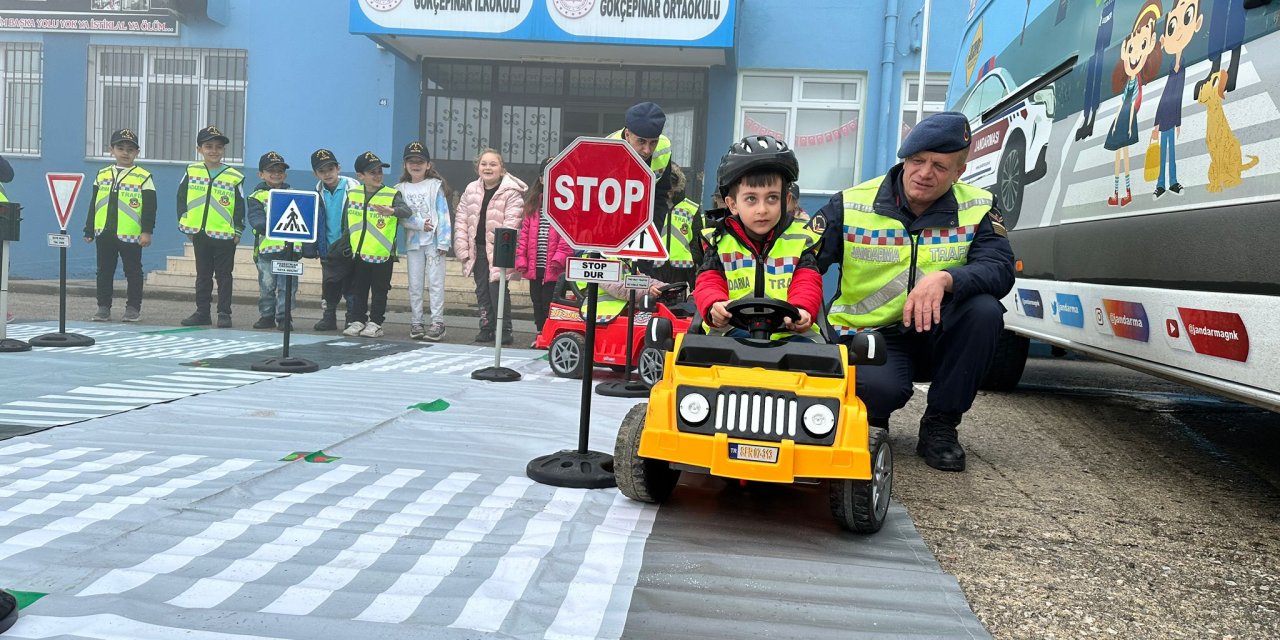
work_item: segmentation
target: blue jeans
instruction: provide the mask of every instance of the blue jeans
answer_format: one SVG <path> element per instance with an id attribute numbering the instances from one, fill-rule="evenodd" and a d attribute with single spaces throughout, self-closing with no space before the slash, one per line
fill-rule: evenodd
<path id="1" fill-rule="evenodd" d="M 285 300 L 288 276 L 277 275 L 271 274 L 271 262 L 278 259 L 282 259 L 283 254 L 260 254 L 257 260 L 259 292 L 258 305 L 260 318 L 272 317 L 278 322 L 283 322 L 285 315 Z M 296 308 L 296 295 L 298 288 L 298 279 L 294 276 L 292 284 L 292 293 L 291 300 L 294 308 Z"/>
<path id="2" fill-rule="evenodd" d="M 737 328 L 733 328 L 726 332 L 724 335 L 728 337 L 741 338 L 751 338 L 750 333 L 744 330 Z M 808 336 L 797 334 L 788 337 L 782 340 L 784 342 L 793 342 L 814 343 L 814 340 Z"/>
<path id="3" fill-rule="evenodd" d="M 1157 183 L 1157 188 L 1162 188 L 1166 186 L 1165 176 L 1167 164 L 1170 185 L 1178 183 L 1176 172 L 1176 161 L 1175 134 L 1176 128 L 1172 128 L 1166 131 L 1161 131 L 1159 135 L 1160 143 L 1160 171 Z"/>

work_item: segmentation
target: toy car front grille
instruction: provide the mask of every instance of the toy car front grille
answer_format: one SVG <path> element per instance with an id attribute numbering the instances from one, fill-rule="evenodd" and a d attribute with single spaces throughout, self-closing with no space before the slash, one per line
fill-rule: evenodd
<path id="1" fill-rule="evenodd" d="M 736 437 L 754 438 L 760 436 L 766 439 L 796 438 L 800 417 L 797 398 L 793 395 L 784 393 L 722 390 L 717 393 L 712 421 L 714 431 L 724 431 Z"/>

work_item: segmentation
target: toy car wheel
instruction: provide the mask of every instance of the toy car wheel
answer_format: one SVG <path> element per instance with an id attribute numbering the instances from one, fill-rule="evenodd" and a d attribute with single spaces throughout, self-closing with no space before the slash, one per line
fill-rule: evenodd
<path id="1" fill-rule="evenodd" d="M 651 388 L 662 378 L 665 364 L 665 352 L 655 347 L 647 346 L 641 350 L 637 363 L 638 372 L 642 383 Z"/>
<path id="2" fill-rule="evenodd" d="M 575 332 L 565 332 L 556 336 L 550 344 L 548 358 L 551 368 L 556 375 L 560 377 L 579 379 L 583 376 L 586 349 L 584 336 Z"/>
<path id="3" fill-rule="evenodd" d="M 669 462 L 638 457 L 638 450 L 647 412 L 647 403 L 640 403 L 631 408 L 619 427 L 614 454 L 614 469 L 617 485 L 622 494 L 633 500 L 649 503 L 660 503 L 668 498 L 679 480 L 681 471 L 672 469 Z"/>
<path id="4" fill-rule="evenodd" d="M 887 429 L 870 428 L 868 448 L 871 456 L 872 478 L 868 480 L 832 480 L 830 484 L 830 503 L 832 514 L 842 528 L 858 533 L 874 533 L 880 530 L 886 518 L 892 486 L 893 464 L 892 452 L 888 439 Z"/>

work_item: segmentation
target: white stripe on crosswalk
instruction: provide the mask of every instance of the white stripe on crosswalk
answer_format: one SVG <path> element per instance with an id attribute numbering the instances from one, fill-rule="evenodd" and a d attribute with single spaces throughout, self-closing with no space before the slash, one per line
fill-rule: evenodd
<path id="1" fill-rule="evenodd" d="M 426 520 L 434 515 L 479 478 L 478 474 L 455 472 L 420 495 L 371 531 L 363 534 L 324 566 L 318 567 L 305 579 L 288 589 L 260 612 L 266 613 L 300 615 L 310 614 L 334 593 L 347 585 L 363 570 L 373 565 L 376 560 L 391 549 L 399 539 L 410 534 Z"/>
<path id="2" fill-rule="evenodd" d="M 285 528 L 274 540 L 261 546 L 248 557 L 238 559 L 214 576 L 198 580 L 182 593 L 169 600 L 167 604 L 187 608 L 214 608 L 233 595 L 245 584 L 261 578 L 277 566 L 290 560 L 305 548 L 317 542 L 324 533 L 342 526 L 386 498 L 393 492 L 422 474 L 423 470 L 397 469 L 331 506 L 324 508 L 316 515 L 297 525 Z"/>
<path id="3" fill-rule="evenodd" d="M 493 574 L 471 595 L 460 615 L 448 626 L 494 633 L 499 629 L 515 604 L 526 591 L 542 559 L 552 548 L 564 523 L 570 520 L 578 510 L 586 494 L 587 490 L 559 488 L 544 509 L 530 519 L 521 538 L 499 560 Z"/>
<path id="4" fill-rule="evenodd" d="M 91 419 L 101 415 L 101 411 L 95 411 L 90 413 L 70 412 L 38 411 L 0 408 L 0 416 L 14 415 L 17 416 L 44 416 L 60 418 L 73 418 L 81 420 Z"/>
<path id="5" fill-rule="evenodd" d="M 34 478 L 18 480 L 5 485 L 4 489 L 0 489 L 0 497 L 10 497 L 17 494 L 37 491 L 52 483 L 67 482 L 86 473 L 98 473 L 116 466 L 129 463 L 150 453 L 145 451 L 126 451 L 116 453 L 100 460 L 82 463 L 68 469 L 51 470 Z M 78 493 L 78 497 L 58 499 L 46 497 L 28 499 L 14 506 L 6 508 L 0 515 L 0 526 L 6 526 L 24 516 L 43 513 L 62 502 L 80 500 L 86 493 Z M 110 487 L 96 482 L 88 486 L 102 486 L 102 492 Z"/>
<path id="6" fill-rule="evenodd" d="M 560 640 L 598 638 L 626 556 L 626 547 L 633 533 L 641 524 L 649 528 L 656 513 L 656 508 L 633 501 L 617 493 L 603 524 L 595 528 L 583 561 L 569 586 L 568 592 L 560 607 L 556 617 L 544 637 Z"/>
<path id="7" fill-rule="evenodd" d="M 344 464 L 271 499 L 261 501 L 250 507 L 239 510 L 229 519 L 213 523 L 203 531 L 186 539 L 130 568 L 113 569 L 80 592 L 80 596 L 119 593 L 138 587 L 158 575 L 171 573 L 185 566 L 195 559 L 204 556 L 243 534 L 251 527 L 265 522 L 295 505 L 304 503 L 367 470 L 368 467 Z"/>
<path id="8" fill-rule="evenodd" d="M 78 447 L 52 451 L 42 456 L 25 456 L 21 459 L 6 463 L 0 470 L 0 477 L 11 475 L 23 469 L 39 468 L 56 462 L 74 459 L 92 452 L 99 451 L 98 448 Z"/>
<path id="9" fill-rule="evenodd" d="M 402 622 L 411 616 L 444 579 L 454 571 L 473 546 L 487 535 L 533 484 L 527 477 L 510 477 L 477 506 L 452 530 L 432 545 L 429 552 L 424 555 L 389 588 L 377 596 L 371 604 L 354 619 L 363 621 L 397 623 Z"/>
<path id="10" fill-rule="evenodd" d="M 183 394 L 177 395 L 169 393 L 153 392 L 131 389 L 123 389 L 103 388 L 105 385 L 98 387 L 78 387 L 67 392 L 71 394 L 76 394 L 92 396 L 102 396 L 120 398 L 146 398 L 158 400 L 163 400 L 172 399 L 191 394 Z"/>
<path id="11" fill-rule="evenodd" d="M 175 638 L 186 640 L 280 640 L 272 637 L 244 634 L 224 633 L 168 627 L 143 622 L 112 614 L 100 614 L 71 617 L 58 617 L 35 615 L 24 613 L 18 620 L 15 626 L 5 633 L 5 637 L 17 640 L 45 640 L 57 638 L 79 638 L 93 640 L 165 640 Z"/>
<path id="12" fill-rule="evenodd" d="M 26 442 L 21 442 L 16 444 L 0 447 L 0 456 L 25 454 L 31 451 L 50 447 L 46 444 Z"/>
<path id="13" fill-rule="evenodd" d="M 126 411 L 139 407 L 135 404 L 108 404 L 104 403 L 94 404 L 87 404 L 63 402 L 21 401 L 14 401 L 2 406 L 63 409 L 70 409 L 92 411 L 97 415 L 102 415 L 104 411 Z M 82 402 L 88 402 L 93 399 L 83 398 Z"/>

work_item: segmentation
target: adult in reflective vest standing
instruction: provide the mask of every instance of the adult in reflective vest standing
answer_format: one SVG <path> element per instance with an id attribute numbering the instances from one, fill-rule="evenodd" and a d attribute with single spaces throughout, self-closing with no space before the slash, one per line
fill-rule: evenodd
<path id="1" fill-rule="evenodd" d="M 94 179 L 90 213 L 87 217 L 83 232 L 86 243 L 96 242 L 97 274 L 96 288 L 97 310 L 91 321 L 104 322 L 110 320 L 117 258 L 122 263 L 127 283 L 125 312 L 120 320 L 127 322 L 139 322 L 143 291 L 142 248 L 150 246 L 155 223 L 157 198 L 153 179 L 149 171 L 133 164 L 140 150 L 136 133 L 129 129 L 119 129 L 110 136 L 111 153 L 116 163 L 100 170 Z"/>
<path id="2" fill-rule="evenodd" d="M 665 113 L 660 106 L 652 102 L 642 102 L 629 107 L 624 116 L 624 128 L 609 134 L 609 138 L 625 140 L 649 166 L 656 180 L 653 203 L 653 222 L 660 231 L 665 228 L 672 205 L 671 196 L 675 179 L 676 167 L 672 160 L 672 143 L 663 133 L 666 120 Z M 663 281 L 672 281 L 683 279 L 683 274 L 677 272 L 668 264 L 660 267 L 642 266 L 642 270 Z"/>
<path id="3" fill-rule="evenodd" d="M 992 193 L 960 182 L 969 150 L 970 132 L 965 115 L 950 111 L 930 117 L 913 128 L 897 153 L 904 160 L 884 175 L 841 192 L 811 217 L 810 228 L 824 234 L 820 268 L 841 265 L 840 288 L 827 317 L 836 339 L 849 337 L 859 330 L 878 329 L 886 339 L 890 361 L 881 367 L 860 367 L 856 375 L 858 396 L 867 404 L 871 425 L 887 428 L 890 414 L 905 405 L 912 394 L 913 366 L 924 362 L 932 375 L 926 411 L 921 421 L 917 451 L 933 469 L 963 471 L 966 457 L 957 437 L 957 426 L 974 401 L 979 382 L 990 364 L 1003 323 L 1001 299 L 1011 290 L 1014 280 L 1014 258 Z"/>
<path id="4" fill-rule="evenodd" d="M 664 245 L 667 249 L 669 256 L 659 275 L 670 281 L 685 281 L 692 287 L 696 276 L 698 263 L 693 258 L 693 247 L 702 242 L 693 234 L 700 214 L 698 203 L 686 197 L 684 172 L 678 166 L 672 165 L 672 186 L 669 197 L 671 201 L 666 205 L 669 210 L 665 225 L 658 228 Z"/>
<path id="5" fill-rule="evenodd" d="M 212 323 L 210 312 L 214 278 L 218 283 L 217 327 L 231 328 L 232 298 L 232 276 L 236 247 L 244 229 L 245 203 L 241 188 L 244 177 L 241 172 L 222 163 L 225 147 L 231 140 L 216 127 L 208 126 L 197 133 L 197 150 L 204 161 L 189 165 L 177 191 L 178 228 L 191 239 L 196 261 L 196 311 L 181 322 L 185 326 L 208 325 Z"/>
<path id="6" fill-rule="evenodd" d="M 370 150 L 357 157 L 354 166 L 360 186 L 348 191 L 345 224 L 352 251 L 351 279 L 352 305 L 344 335 L 375 338 L 382 337 L 388 291 L 390 290 L 393 265 L 396 259 L 396 241 L 399 219 L 409 218 L 414 214 L 398 191 L 384 185 L 384 169 L 390 167 Z"/>

